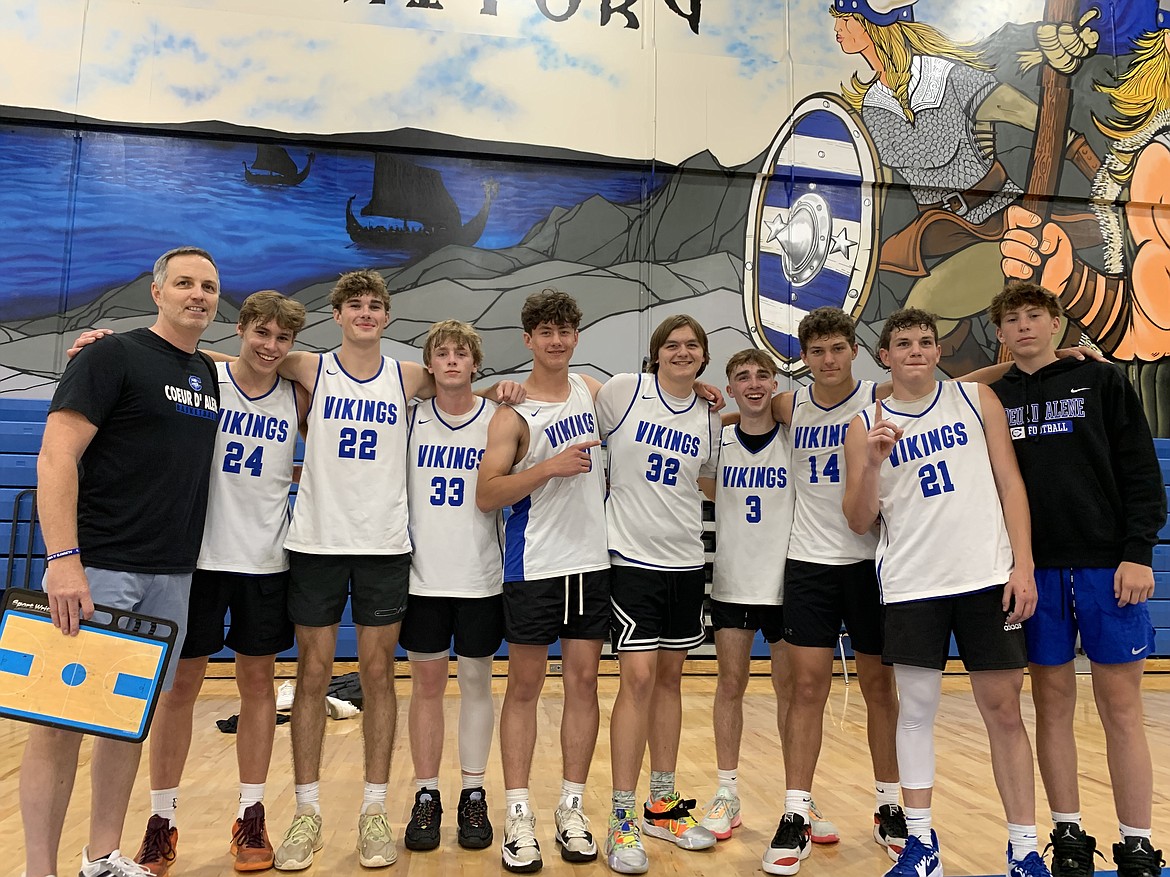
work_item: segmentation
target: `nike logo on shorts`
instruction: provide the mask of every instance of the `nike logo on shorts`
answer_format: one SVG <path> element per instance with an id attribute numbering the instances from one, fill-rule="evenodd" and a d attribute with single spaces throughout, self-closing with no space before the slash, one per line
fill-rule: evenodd
<path id="1" fill-rule="evenodd" d="M 1146 650 L 1148 646 L 1144 645 L 1141 648 L 1131 649 L 1131 654 L 1135 656 L 1139 655 Z"/>
<path id="2" fill-rule="evenodd" d="M 1070 389 L 1070 393 L 1079 393 L 1091 389 L 1091 387 L 1085 386 L 1087 387 L 1074 388 Z"/>

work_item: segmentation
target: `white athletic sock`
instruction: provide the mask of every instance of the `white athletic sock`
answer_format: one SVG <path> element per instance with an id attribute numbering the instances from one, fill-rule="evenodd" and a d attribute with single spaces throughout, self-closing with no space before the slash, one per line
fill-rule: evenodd
<path id="1" fill-rule="evenodd" d="M 732 795 L 738 795 L 737 776 L 737 767 L 730 770 L 717 770 L 717 785 L 726 789 Z"/>
<path id="2" fill-rule="evenodd" d="M 437 777 L 425 778 L 416 778 L 415 782 L 416 792 L 423 789 L 438 790 L 438 786 L 439 778 Z"/>
<path id="3" fill-rule="evenodd" d="M 461 777 L 462 789 L 478 789 L 484 786 L 486 771 L 486 767 L 481 769 L 474 771 L 469 768 L 464 768 Z"/>
<path id="4" fill-rule="evenodd" d="M 806 823 L 808 825 L 812 800 L 810 791 L 788 789 L 785 794 L 785 803 L 784 812 L 800 815 Z"/>
<path id="5" fill-rule="evenodd" d="M 321 810 L 319 803 L 319 782 L 313 782 L 311 783 L 294 785 L 294 789 L 295 801 L 298 809 L 304 806 L 311 806 L 316 815 L 321 815 Z"/>
<path id="6" fill-rule="evenodd" d="M 1024 825 L 1008 823 L 1009 844 L 1012 854 L 1011 858 L 1013 862 L 1021 862 L 1029 853 L 1038 852 L 1038 839 L 1036 825 Z"/>
<path id="7" fill-rule="evenodd" d="M 875 812 L 879 811 L 882 805 L 898 806 L 899 802 L 899 783 L 896 781 L 875 781 Z"/>
<path id="8" fill-rule="evenodd" d="M 583 807 L 583 799 L 585 788 L 585 783 L 575 783 L 562 778 L 561 797 L 558 807 L 562 809 L 579 809 Z"/>
<path id="9" fill-rule="evenodd" d="M 520 812 L 527 814 L 531 813 L 530 805 L 529 788 L 505 789 L 505 801 L 506 809 L 509 814 Z"/>
<path id="10" fill-rule="evenodd" d="M 364 787 L 362 808 L 361 812 L 365 814 L 372 805 L 379 805 L 385 808 L 388 784 L 384 783 L 380 784 L 365 782 Z"/>
<path id="11" fill-rule="evenodd" d="M 1080 811 L 1065 813 L 1054 811 L 1049 811 L 1054 825 L 1060 822 L 1075 824 L 1078 828 L 1082 827 L 1082 815 Z"/>
<path id="12" fill-rule="evenodd" d="M 1152 837 L 1152 828 L 1138 828 L 1119 823 L 1119 835 L 1123 844 L 1128 837 L 1138 837 L 1150 840 Z"/>
<path id="13" fill-rule="evenodd" d="M 916 837 L 927 846 L 933 846 L 931 835 L 932 827 L 932 817 L 931 808 L 918 808 L 904 807 L 909 835 Z"/>
<path id="14" fill-rule="evenodd" d="M 152 813 L 167 819 L 171 827 L 177 826 L 176 813 L 179 794 L 179 787 L 155 790 L 150 791 Z"/>
<path id="15" fill-rule="evenodd" d="M 239 783 L 239 806 L 237 818 L 242 819 L 247 808 L 252 805 L 263 801 L 266 785 L 265 783 L 253 784 Z"/>

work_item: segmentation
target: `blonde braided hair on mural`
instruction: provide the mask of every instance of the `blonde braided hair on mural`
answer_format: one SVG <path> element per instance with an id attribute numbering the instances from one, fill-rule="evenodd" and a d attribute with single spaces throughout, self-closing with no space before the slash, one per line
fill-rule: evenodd
<path id="1" fill-rule="evenodd" d="M 1170 56 L 1162 32 L 1146 33 L 1134 41 L 1137 48 L 1134 59 L 1129 66 L 1118 78 L 1115 87 L 1095 82 L 1094 89 L 1108 96 L 1116 118 L 1112 121 L 1093 118 L 1097 128 L 1113 142 L 1111 154 L 1115 161 L 1109 163 L 1109 172 L 1119 184 L 1126 185 L 1132 176 L 1134 159 L 1149 137 L 1140 138 L 1138 143 L 1133 139 L 1170 110 Z"/>
<path id="2" fill-rule="evenodd" d="M 830 8 L 830 14 L 835 18 L 851 18 L 860 22 L 873 44 L 884 71 L 887 83 L 908 121 L 914 122 L 914 113 L 910 105 L 909 92 L 912 59 L 916 55 L 943 57 L 987 72 L 993 69 L 971 45 L 954 41 L 932 26 L 924 23 L 897 21 L 888 25 L 876 25 L 856 13 L 842 13 Z M 842 82 L 842 95 L 854 110 L 860 111 L 866 93 L 879 79 L 878 74 L 866 82 L 855 72 L 848 87 Z"/>

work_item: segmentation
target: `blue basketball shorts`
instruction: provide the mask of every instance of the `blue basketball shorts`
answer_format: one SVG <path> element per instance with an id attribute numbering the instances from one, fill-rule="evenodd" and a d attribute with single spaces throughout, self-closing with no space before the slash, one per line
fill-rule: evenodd
<path id="1" fill-rule="evenodd" d="M 1086 655 L 1095 663 L 1108 664 L 1130 663 L 1148 657 L 1156 642 L 1146 602 L 1119 607 L 1114 592 L 1114 568 L 1039 568 L 1034 571 L 1038 594 L 1037 612 L 1024 624 L 1029 663 L 1057 667 L 1073 660 L 1078 631 Z"/>

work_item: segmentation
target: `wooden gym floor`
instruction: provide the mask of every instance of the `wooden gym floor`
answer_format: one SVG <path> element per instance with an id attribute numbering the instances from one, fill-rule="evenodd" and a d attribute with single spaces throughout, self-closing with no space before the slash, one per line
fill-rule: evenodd
<path id="1" fill-rule="evenodd" d="M 947 675 L 936 734 L 937 778 L 934 807 L 948 877 L 1003 874 L 1006 831 L 989 764 L 986 739 L 965 675 Z M 855 678 L 848 686 L 837 675 L 825 713 L 825 738 L 813 795 L 824 814 L 838 825 L 843 840 L 837 845 L 816 847 L 801 869 L 808 877 L 876 877 L 891 864 L 872 839 L 872 777 L 865 740 L 865 709 Z M 769 679 L 756 675 L 748 686 L 739 782 L 744 825 L 713 851 L 685 852 L 655 838 L 646 839 L 652 874 L 720 875 L 760 873 L 760 857 L 772 835 L 783 805 L 783 771 Z M 233 680 L 209 677 L 196 707 L 194 739 L 179 803 L 180 857 L 173 873 L 185 877 L 226 877 L 234 872 L 226 849 L 238 797 L 233 736 L 219 732 L 214 722 L 237 711 Z M 458 791 L 456 682 L 449 684 L 441 790 L 446 804 L 442 846 L 433 852 L 413 854 L 403 849 L 401 836 L 414 798 L 406 719 L 410 680 L 399 679 L 399 726 L 387 807 L 399 846 L 399 861 L 385 873 L 423 877 L 503 874 L 497 845 L 502 834 L 503 790 L 497 740 L 493 742 L 486 789 L 497 841 L 488 851 L 464 852 L 455 842 Z M 307 875 L 355 875 L 372 873 L 360 867 L 354 849 L 362 780 L 360 719 L 328 722 L 322 780 L 325 846 Z M 553 841 L 552 813 L 559 793 L 560 766 L 557 730 L 563 694 L 559 679 L 552 675 L 546 684 L 531 786 L 546 875 L 609 875 L 603 860 L 575 867 L 562 862 Z M 1117 836 L 1103 740 L 1087 675 L 1080 677 L 1077 717 L 1082 803 L 1086 829 L 1096 837 L 1107 858 Z M 688 675 L 684 680 L 684 736 L 678 768 L 678 789 L 705 805 L 715 788 L 711 708 L 716 679 L 710 675 Z M 1170 851 L 1170 674 L 1150 672 L 1146 680 L 1146 723 L 1155 765 L 1154 840 Z M 16 790 L 26 726 L 0 719 L 0 835 L 9 838 L 8 872 L 19 874 L 24 854 Z M 600 681 L 602 726 L 587 792 L 586 809 L 601 847 L 610 792 L 608 717 L 617 688 L 616 676 L 606 675 Z M 266 800 L 270 836 L 277 845 L 294 811 L 287 724 L 279 727 Z M 75 874 L 86 835 L 89 794 L 87 742 L 62 843 L 61 874 Z M 126 852 L 134 853 L 150 810 L 145 752 L 122 841 Z M 1042 839 L 1052 827 L 1037 778 L 1038 821 Z M 1031 728 L 1034 713 L 1025 687 L 1024 717 Z M 498 712 L 506 680 L 494 682 Z M 212 666 L 215 674 L 231 673 L 229 664 Z M 639 792 L 644 795 L 648 778 L 644 770 Z M 603 661 L 603 672 L 613 670 L 612 661 Z"/>

